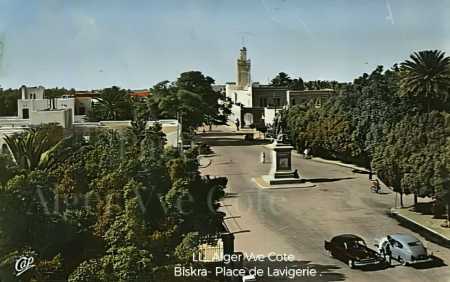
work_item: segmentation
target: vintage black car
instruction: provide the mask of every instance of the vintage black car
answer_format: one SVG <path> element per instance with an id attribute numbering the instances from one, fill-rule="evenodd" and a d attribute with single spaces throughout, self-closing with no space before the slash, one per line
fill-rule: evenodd
<path id="1" fill-rule="evenodd" d="M 376 265 L 384 262 L 384 259 L 375 251 L 367 247 L 365 241 L 360 237 L 355 235 L 349 234 L 343 234 L 334 237 L 329 241 L 325 241 L 324 247 L 328 252 L 331 256 L 341 260 L 347 263 L 352 268 L 362 266 Z"/>

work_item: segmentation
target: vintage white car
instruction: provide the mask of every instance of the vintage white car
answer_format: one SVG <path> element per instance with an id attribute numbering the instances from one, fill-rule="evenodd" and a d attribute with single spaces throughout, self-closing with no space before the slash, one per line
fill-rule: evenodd
<path id="1" fill-rule="evenodd" d="M 428 254 L 427 250 L 420 240 L 413 236 L 408 234 L 392 234 L 382 238 L 375 246 L 377 247 L 377 251 L 383 256 L 386 257 L 388 262 L 392 259 L 396 260 L 403 265 L 429 262 L 433 260 L 431 256 Z"/>

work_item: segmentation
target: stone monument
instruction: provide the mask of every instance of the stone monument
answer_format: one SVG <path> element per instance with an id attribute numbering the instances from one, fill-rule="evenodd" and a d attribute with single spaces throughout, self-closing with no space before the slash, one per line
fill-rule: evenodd
<path id="1" fill-rule="evenodd" d="M 302 183 L 305 181 L 300 178 L 298 171 L 292 169 L 291 152 L 294 147 L 286 143 L 286 135 L 282 133 L 280 128 L 277 133 L 277 137 L 272 144 L 266 146 L 272 150 L 272 164 L 271 169 L 269 175 L 262 176 L 264 181 L 271 185 L 284 184 L 289 184 Z M 277 124 L 279 125 L 281 120 L 281 116 L 279 116 Z"/>

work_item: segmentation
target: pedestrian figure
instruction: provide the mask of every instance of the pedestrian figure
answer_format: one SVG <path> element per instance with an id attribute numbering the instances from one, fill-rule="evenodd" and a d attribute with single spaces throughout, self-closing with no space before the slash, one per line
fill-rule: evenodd
<path id="1" fill-rule="evenodd" d="M 295 169 L 294 174 L 294 178 L 299 178 L 299 174 L 297 169 Z"/>
<path id="2" fill-rule="evenodd" d="M 237 130 L 238 131 L 239 131 L 240 123 L 239 119 L 237 117 L 235 123 Z"/>
<path id="3" fill-rule="evenodd" d="M 387 261 L 390 266 L 392 262 L 391 261 L 392 253 L 391 250 L 389 241 L 386 245 L 385 250 L 385 258 Z"/>
<path id="4" fill-rule="evenodd" d="M 309 153 L 310 153 L 310 149 L 309 148 L 305 148 L 304 153 L 304 158 L 306 159 L 310 158 Z"/>
<path id="5" fill-rule="evenodd" d="M 265 163 L 265 152 L 261 152 L 261 160 L 260 158 L 261 163 Z"/>
<path id="6" fill-rule="evenodd" d="M 369 181 L 371 182 L 371 188 L 372 192 L 378 193 L 380 190 L 380 185 L 378 179 L 373 180 Z"/>

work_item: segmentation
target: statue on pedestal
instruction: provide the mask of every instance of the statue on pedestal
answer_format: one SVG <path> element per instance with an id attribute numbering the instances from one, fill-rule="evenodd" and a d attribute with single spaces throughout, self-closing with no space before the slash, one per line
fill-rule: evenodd
<path id="1" fill-rule="evenodd" d="M 297 183 L 302 182 L 299 176 L 298 170 L 292 170 L 291 153 L 293 147 L 285 142 L 287 142 L 287 136 L 283 132 L 281 125 L 281 113 L 279 113 L 276 122 L 275 132 L 276 136 L 273 143 L 267 146 L 272 150 L 272 165 L 271 169 L 270 174 L 265 177 L 267 182 L 272 185 L 275 184 L 282 184 Z"/>
<path id="2" fill-rule="evenodd" d="M 280 111 L 277 115 L 276 123 L 275 134 L 276 138 L 274 140 L 274 144 L 285 144 L 285 143 L 287 140 L 287 135 L 283 133 L 283 129 L 281 126 L 281 121 L 282 115 Z"/>

